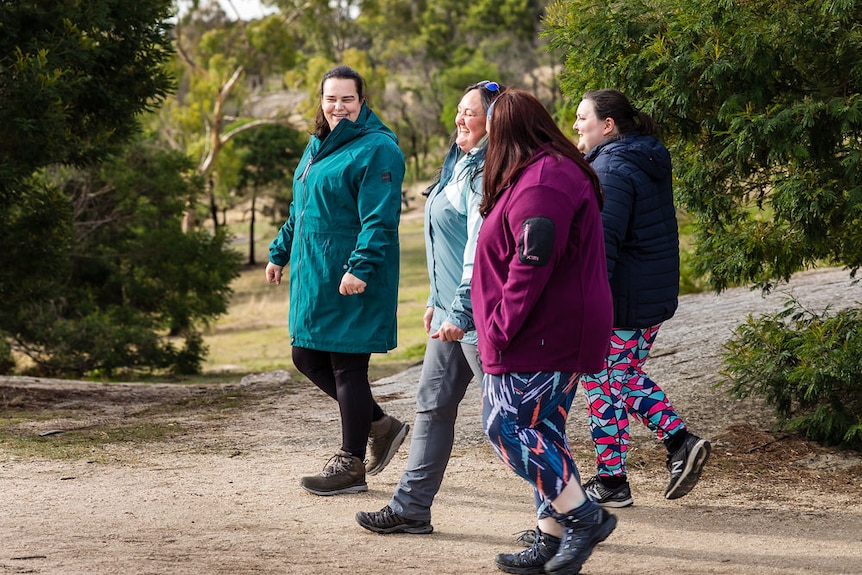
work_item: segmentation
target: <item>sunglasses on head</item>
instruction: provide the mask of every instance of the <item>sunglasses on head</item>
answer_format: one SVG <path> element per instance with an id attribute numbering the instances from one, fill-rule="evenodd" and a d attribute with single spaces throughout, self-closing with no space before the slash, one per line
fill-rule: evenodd
<path id="1" fill-rule="evenodd" d="M 474 84 L 473 88 L 484 88 L 491 92 L 496 92 L 500 90 L 500 86 L 497 82 L 486 80 Z"/>

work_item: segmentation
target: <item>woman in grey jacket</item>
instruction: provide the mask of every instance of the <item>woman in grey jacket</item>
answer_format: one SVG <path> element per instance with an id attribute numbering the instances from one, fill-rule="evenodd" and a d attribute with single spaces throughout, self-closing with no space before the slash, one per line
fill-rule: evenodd
<path id="1" fill-rule="evenodd" d="M 690 433 L 661 388 L 644 373 L 643 366 L 662 322 L 672 317 L 676 309 L 679 286 L 678 228 L 673 200 L 671 160 L 668 150 L 655 136 L 658 130 L 656 123 L 644 112 L 635 110 L 624 94 L 614 90 L 594 90 L 586 93 L 578 107 L 574 128 L 579 136 L 578 146 L 599 176 L 605 197 L 602 215 L 608 275 L 613 298 L 614 324 L 609 353 L 602 371 L 583 377 L 582 382 L 590 412 L 590 425 L 597 455 L 597 474 L 583 486 L 590 497 L 605 507 L 625 507 L 634 503 L 627 479 L 625 461 L 629 434 L 628 413 L 645 424 L 664 442 L 668 452 L 667 464 L 671 477 L 664 494 L 668 500 L 685 496 L 696 484 L 710 453 L 710 443 Z"/>
<path id="2" fill-rule="evenodd" d="M 407 467 L 388 505 L 376 512 L 358 512 L 355 519 L 364 528 L 379 533 L 404 533 L 423 534 L 432 532 L 430 508 L 441 484 L 454 442 L 454 428 L 459 404 L 472 378 L 482 381 L 482 373 L 478 357 L 470 294 L 474 255 L 481 219 L 478 208 L 482 198 L 482 176 L 486 147 L 486 114 L 490 105 L 503 88 L 497 82 L 483 81 L 467 88 L 458 105 L 453 142 L 442 168 L 439 180 L 429 188 L 425 209 L 425 239 L 430 291 L 424 318 L 425 329 L 429 334 L 417 394 L 417 408 Z"/>

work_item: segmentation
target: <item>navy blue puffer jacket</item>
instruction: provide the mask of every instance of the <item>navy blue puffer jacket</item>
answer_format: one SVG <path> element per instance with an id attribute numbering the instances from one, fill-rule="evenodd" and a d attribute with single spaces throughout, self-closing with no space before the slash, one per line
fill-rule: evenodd
<path id="1" fill-rule="evenodd" d="M 667 148 L 655 137 L 632 132 L 602 143 L 591 150 L 586 158 L 599 176 L 606 197 L 602 213 L 608 272 L 613 298 L 615 328 L 647 328 L 673 317 L 678 304 L 679 284 L 679 242 L 677 221 L 673 200 L 671 159 Z"/>

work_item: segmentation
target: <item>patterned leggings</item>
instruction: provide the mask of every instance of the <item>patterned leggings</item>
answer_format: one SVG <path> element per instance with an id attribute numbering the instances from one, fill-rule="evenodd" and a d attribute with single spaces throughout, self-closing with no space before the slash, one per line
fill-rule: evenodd
<path id="1" fill-rule="evenodd" d="M 577 374 L 558 372 L 485 374 L 483 378 L 483 421 L 485 432 L 501 460 L 517 474 L 532 484 L 540 498 L 547 502 L 556 499 L 569 481 L 581 481 L 567 441 L 565 427 L 568 414 L 577 386 Z"/>
<path id="2" fill-rule="evenodd" d="M 662 389 L 646 375 L 642 369 L 661 324 L 644 329 L 613 329 L 609 353 L 602 372 L 581 377 L 589 412 L 590 428 L 596 451 L 598 475 L 626 477 L 625 461 L 629 440 L 628 414 L 648 427 L 661 440 L 686 428 Z"/>

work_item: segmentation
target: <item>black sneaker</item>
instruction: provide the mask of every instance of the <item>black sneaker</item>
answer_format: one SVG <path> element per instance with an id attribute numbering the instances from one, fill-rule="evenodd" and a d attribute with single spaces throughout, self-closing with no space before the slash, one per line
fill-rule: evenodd
<path id="1" fill-rule="evenodd" d="M 371 531 L 382 534 L 402 533 L 415 534 L 429 534 L 433 532 L 433 527 L 429 521 L 415 520 L 408 519 L 399 515 L 387 505 L 379 511 L 375 512 L 357 512 L 355 518 L 358 524 L 364 528 Z"/>
<path id="2" fill-rule="evenodd" d="M 671 476 L 669 484 L 664 493 L 666 499 L 675 499 L 683 497 L 694 488 L 709 457 L 711 450 L 711 445 L 709 441 L 700 438 L 690 432 L 684 443 L 677 451 L 668 455 L 667 466 Z"/>
<path id="3" fill-rule="evenodd" d="M 633 505 L 633 499 L 631 493 L 629 484 L 627 481 L 618 487 L 612 488 L 605 486 L 597 474 L 582 486 L 584 491 L 588 498 L 594 501 L 603 507 L 610 508 L 621 508 Z"/>

